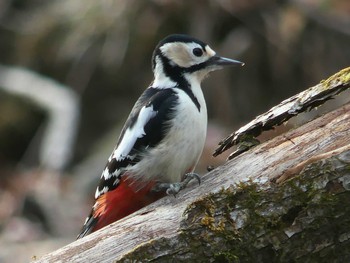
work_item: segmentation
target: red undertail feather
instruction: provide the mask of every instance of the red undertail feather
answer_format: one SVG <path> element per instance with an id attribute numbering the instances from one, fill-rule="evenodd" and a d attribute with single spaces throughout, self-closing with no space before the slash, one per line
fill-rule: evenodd
<path id="1" fill-rule="evenodd" d="M 129 180 L 126 184 L 125 180 L 121 179 L 117 188 L 104 194 L 97 199 L 95 203 L 98 203 L 93 212 L 93 217 L 98 220 L 91 230 L 93 232 L 130 214 L 138 210 L 159 199 L 164 196 L 164 193 L 159 193 L 151 192 L 152 187 L 155 185 L 155 182 L 151 182 L 141 189 L 137 191 L 131 186 Z"/>

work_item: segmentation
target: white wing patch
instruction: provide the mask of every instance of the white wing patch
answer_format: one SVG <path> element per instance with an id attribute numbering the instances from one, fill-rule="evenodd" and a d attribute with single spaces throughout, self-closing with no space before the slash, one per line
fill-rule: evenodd
<path id="1" fill-rule="evenodd" d="M 127 128 L 121 141 L 118 146 L 111 155 L 108 160 L 110 163 L 114 158 L 118 161 L 122 161 L 126 157 L 133 159 L 134 156 L 129 156 L 130 152 L 134 146 L 137 139 L 142 138 L 145 134 L 144 128 L 150 119 L 156 116 L 157 112 L 153 110 L 153 105 L 151 105 L 142 107 L 136 120 L 136 121 L 132 126 Z M 101 175 L 101 177 L 106 181 L 113 176 L 117 179 L 113 182 L 113 186 L 114 185 L 118 184 L 119 180 L 119 176 L 122 170 L 118 169 L 112 173 L 109 172 L 109 168 L 106 166 Z M 95 199 L 96 199 L 103 194 L 109 191 L 108 186 L 104 186 L 100 191 L 98 186 L 95 193 Z"/>
<path id="2" fill-rule="evenodd" d="M 121 171 L 122 170 L 117 170 L 113 173 L 110 173 L 108 167 L 105 167 L 105 168 L 102 173 L 101 176 L 101 178 L 104 178 L 104 180 L 108 180 L 109 179 L 113 176 L 114 176 L 118 177 Z M 110 162 L 113 159 L 111 158 L 110 158 L 111 160 L 108 161 Z M 114 184 L 118 183 L 119 182 L 115 182 Z M 119 181 L 118 178 L 117 181 Z M 132 157 L 131 159 L 133 159 Z"/>
<path id="3" fill-rule="evenodd" d="M 112 176 L 109 172 L 108 167 L 106 167 L 103 172 L 101 178 L 104 177 L 105 180 L 107 180 Z"/>
<path id="4" fill-rule="evenodd" d="M 98 186 L 95 193 L 95 199 L 96 199 L 101 195 L 107 192 L 108 191 L 108 187 L 106 186 L 104 187 L 103 188 L 103 189 L 99 191 L 99 190 Z"/>
<path id="5" fill-rule="evenodd" d="M 141 109 L 137 119 L 132 128 L 127 128 L 121 141 L 119 145 L 112 155 L 112 158 L 117 158 L 115 159 L 119 161 L 121 160 L 129 154 L 135 143 L 138 138 L 142 138 L 145 134 L 144 128 L 150 119 L 154 117 L 157 113 L 158 112 L 153 110 L 153 106 L 152 105 L 147 107 L 145 106 Z"/>

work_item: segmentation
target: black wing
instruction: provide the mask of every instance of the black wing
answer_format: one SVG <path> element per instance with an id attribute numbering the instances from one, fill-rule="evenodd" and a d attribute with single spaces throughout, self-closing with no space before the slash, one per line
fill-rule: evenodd
<path id="1" fill-rule="evenodd" d="M 114 189 L 118 186 L 119 180 L 123 172 L 123 168 L 133 165 L 139 161 L 141 157 L 141 153 L 147 148 L 156 146 L 164 137 L 168 130 L 167 124 L 173 114 L 175 106 L 178 101 L 178 97 L 176 93 L 173 89 L 158 89 L 150 87 L 140 97 L 133 108 L 123 128 L 116 147 L 109 158 L 105 168 L 101 176 L 100 182 L 95 194 L 96 199 L 103 194 Z"/>

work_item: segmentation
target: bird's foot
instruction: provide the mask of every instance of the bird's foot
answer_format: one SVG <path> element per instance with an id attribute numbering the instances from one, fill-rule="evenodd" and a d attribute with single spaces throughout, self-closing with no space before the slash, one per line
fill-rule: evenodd
<path id="1" fill-rule="evenodd" d="M 172 195 L 175 197 L 179 192 L 187 187 L 188 183 L 194 179 L 198 180 L 197 181 L 200 186 L 201 180 L 198 174 L 194 173 L 187 173 L 186 175 L 185 173 L 184 179 L 182 182 L 172 183 L 159 183 L 154 186 L 152 190 L 156 192 L 165 191 L 167 195 Z"/>

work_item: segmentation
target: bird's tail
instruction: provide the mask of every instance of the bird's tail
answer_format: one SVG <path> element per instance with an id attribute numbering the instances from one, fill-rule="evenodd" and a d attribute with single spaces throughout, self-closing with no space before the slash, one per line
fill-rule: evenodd
<path id="1" fill-rule="evenodd" d="M 155 192 L 151 190 L 157 182 L 148 182 L 146 186 L 139 190 L 136 190 L 122 179 L 119 184 L 118 187 L 111 191 L 105 193 L 99 197 L 96 200 L 91 213 L 86 220 L 81 232 L 77 237 L 77 239 L 81 238 L 122 218 L 127 216 L 132 213 L 165 196 L 165 192 Z"/>
<path id="2" fill-rule="evenodd" d="M 83 238 L 85 236 L 91 233 L 98 220 L 98 219 L 93 217 L 93 210 L 87 218 L 81 230 L 79 236 L 78 234 L 77 239 Z"/>

